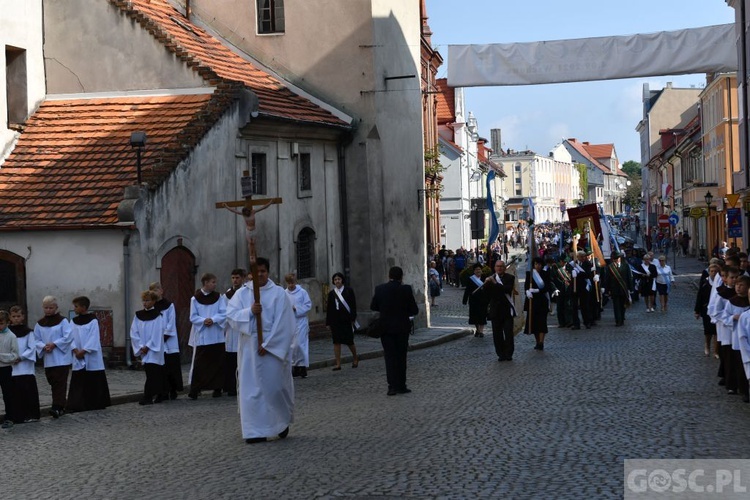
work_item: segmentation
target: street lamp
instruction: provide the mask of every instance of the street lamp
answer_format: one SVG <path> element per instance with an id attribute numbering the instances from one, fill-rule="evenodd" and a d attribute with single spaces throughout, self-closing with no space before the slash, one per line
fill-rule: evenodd
<path id="1" fill-rule="evenodd" d="M 141 183 L 141 150 L 145 147 L 147 139 L 146 133 L 142 131 L 139 131 L 131 133 L 130 142 L 131 147 L 135 148 L 137 153 L 137 182 L 140 187 Z"/>

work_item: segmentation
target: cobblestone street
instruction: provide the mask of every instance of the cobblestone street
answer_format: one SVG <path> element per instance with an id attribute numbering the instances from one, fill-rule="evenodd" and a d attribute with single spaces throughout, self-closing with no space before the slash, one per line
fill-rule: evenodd
<path id="1" fill-rule="evenodd" d="M 695 292 L 692 285 L 702 265 L 694 259 L 677 259 L 677 278 L 668 313 L 645 314 L 641 301 L 628 311 L 625 327 L 615 329 L 611 306 L 606 308 L 598 328 L 576 331 L 551 329 L 542 352 L 533 350 L 533 338 L 517 335 L 514 362 L 497 363 L 490 334 L 482 338 L 467 337 L 410 353 L 408 380 L 414 393 L 387 398 L 383 358 L 364 360 L 356 371 L 348 366 L 338 373 L 326 368 L 311 371 L 309 378 L 296 381 L 296 420 L 286 440 L 247 446 L 242 439 L 235 401 L 228 398 L 175 401 L 143 408 L 130 402 L 102 411 L 68 415 L 0 432 L 5 468 L 2 481 L 4 498 L 384 498 L 617 498 L 623 495 L 623 460 L 627 458 L 746 458 L 750 438 L 750 406 L 716 385 L 716 360 L 703 356 L 701 326 L 691 315 Z M 462 290 L 446 288 L 433 312 L 435 326 L 466 326 L 466 308 L 460 304 Z"/>

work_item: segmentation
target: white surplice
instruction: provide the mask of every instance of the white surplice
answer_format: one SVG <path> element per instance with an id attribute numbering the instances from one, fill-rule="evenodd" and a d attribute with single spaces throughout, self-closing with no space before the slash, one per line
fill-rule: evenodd
<path id="1" fill-rule="evenodd" d="M 43 361 L 45 368 L 60 366 L 68 366 L 72 364 L 71 344 L 72 340 L 72 330 L 71 323 L 66 319 L 54 326 L 46 327 L 36 324 L 33 333 L 36 342 L 37 354 Z M 55 346 L 51 352 L 44 352 L 44 346 L 49 343 L 53 343 Z"/>
<path id="2" fill-rule="evenodd" d="M 738 332 L 738 341 L 746 377 L 750 380 L 750 310 L 742 313 L 739 320 L 737 328 Z"/>
<path id="3" fill-rule="evenodd" d="M 284 289 L 269 280 L 260 290 L 263 332 L 263 346 L 267 353 L 263 356 L 259 356 L 256 318 L 251 311 L 254 300 L 251 282 L 240 288 L 230 300 L 227 309 L 227 318 L 231 325 L 240 332 L 238 351 L 238 400 L 243 438 L 274 437 L 283 431 L 293 422 L 294 402 L 294 390 L 291 369 L 292 346 L 295 330 L 295 320 L 291 302 Z"/>
<path id="4" fill-rule="evenodd" d="M 150 363 L 160 365 L 164 365 L 164 337 L 167 329 L 164 316 L 160 314 L 154 320 L 145 320 L 139 319 L 137 313 L 132 322 L 130 333 L 132 348 L 137 357 L 140 355 L 142 363 Z M 142 347 L 148 347 L 148 352 L 144 354 L 139 354 Z"/>
<path id="5" fill-rule="evenodd" d="M 78 325 L 73 322 L 72 324 L 75 348 L 85 350 L 84 361 L 84 366 L 87 371 L 98 371 L 105 370 L 101 345 L 99 322 L 95 319 L 84 325 Z"/>
<path id="6" fill-rule="evenodd" d="M 296 323 L 296 332 L 293 344 L 292 357 L 292 366 L 298 366 L 309 367 L 309 324 L 307 316 L 312 307 L 312 303 L 307 291 L 297 284 L 294 291 L 286 290 L 293 304 Z"/>

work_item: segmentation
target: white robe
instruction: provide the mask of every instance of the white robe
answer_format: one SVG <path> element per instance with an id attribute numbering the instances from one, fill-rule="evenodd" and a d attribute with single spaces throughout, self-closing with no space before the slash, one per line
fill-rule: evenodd
<path id="1" fill-rule="evenodd" d="M 179 341 L 176 328 L 176 313 L 173 302 L 169 304 L 171 305 L 166 309 L 161 312 L 164 317 L 165 327 L 165 341 L 164 350 L 165 354 L 172 354 L 180 352 L 179 345 Z"/>
<path id="2" fill-rule="evenodd" d="M 312 303 L 307 291 L 297 284 L 294 291 L 285 290 L 293 304 L 296 321 L 296 331 L 293 343 L 292 358 L 292 366 L 298 366 L 309 367 L 309 324 L 307 316 L 312 307 Z"/>
<path id="3" fill-rule="evenodd" d="M 732 347 L 733 350 L 740 350 L 737 325 L 738 325 L 738 320 L 734 320 L 734 315 L 740 315 L 749 309 L 746 307 L 740 307 L 733 305 L 730 301 L 726 301 L 725 305 L 721 313 L 720 318 L 723 325 L 728 329 L 730 334 L 729 339 L 729 343 Z"/>
<path id="4" fill-rule="evenodd" d="M 134 353 L 138 356 L 142 347 L 148 347 L 148 352 L 140 355 L 142 363 L 150 363 L 160 365 L 164 365 L 164 337 L 167 329 L 164 316 L 160 314 L 153 320 L 144 321 L 135 316 L 132 323 L 130 332 L 131 342 Z"/>
<path id="5" fill-rule="evenodd" d="M 205 305 L 200 303 L 193 297 L 191 298 L 190 315 L 190 321 L 192 325 L 188 345 L 193 347 L 224 343 L 224 326 L 226 322 L 226 296 L 220 295 L 218 300 L 214 304 Z M 205 325 L 204 321 L 209 318 L 213 320 L 213 324 L 209 326 Z"/>
<path id="6" fill-rule="evenodd" d="M 745 311 L 740 317 L 737 328 L 739 345 L 746 377 L 750 380 L 750 311 Z"/>
<path id="7" fill-rule="evenodd" d="M 724 323 L 724 319 L 723 315 L 724 309 L 729 302 L 728 300 L 717 295 L 716 299 L 713 305 L 713 310 L 711 316 L 712 322 L 716 324 L 717 330 L 717 341 L 722 345 L 731 345 L 731 327 L 727 327 Z"/>
<path id="8" fill-rule="evenodd" d="M 94 320 L 84 325 L 71 324 L 73 330 L 74 344 L 74 348 L 78 349 L 82 349 L 86 351 L 83 360 L 78 360 L 74 358 L 74 370 L 75 368 L 75 361 L 83 361 L 86 371 L 98 371 L 105 370 L 101 345 L 99 322 L 95 318 Z"/>
<path id="9" fill-rule="evenodd" d="M 12 376 L 31 375 L 35 375 L 35 362 L 37 358 L 36 349 L 36 343 L 33 332 L 31 332 L 24 336 L 17 338 L 20 362 L 13 365 L 12 372 Z"/>
<path id="10" fill-rule="evenodd" d="M 51 327 L 43 327 L 38 324 L 35 326 L 33 334 L 36 342 L 37 353 L 39 357 L 43 358 L 45 368 L 61 366 L 70 366 L 72 362 L 71 349 L 70 345 L 72 341 L 72 331 L 71 324 L 67 319 L 63 319 L 59 324 Z M 44 348 L 47 343 L 52 343 L 56 345 L 51 352 L 45 352 Z"/>
<path id="11" fill-rule="evenodd" d="M 229 302 L 227 309 L 227 318 L 233 328 L 239 329 L 240 335 L 238 350 L 238 400 L 243 438 L 275 437 L 293 423 L 294 391 L 291 369 L 292 343 L 295 331 L 295 323 L 291 302 L 283 289 L 270 280 L 260 291 L 263 331 L 263 346 L 267 353 L 263 356 L 259 356 L 256 319 L 250 310 L 254 300 L 251 284 L 246 284 L 236 292 Z"/>

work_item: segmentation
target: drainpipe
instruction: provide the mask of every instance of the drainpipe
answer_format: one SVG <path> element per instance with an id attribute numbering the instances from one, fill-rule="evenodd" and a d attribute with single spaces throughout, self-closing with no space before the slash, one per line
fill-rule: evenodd
<path id="1" fill-rule="evenodd" d="M 350 278 L 350 261 L 349 238 L 348 212 L 347 199 L 345 159 L 345 146 L 343 142 L 339 142 L 338 147 L 338 166 L 340 209 L 342 233 L 342 255 L 343 273 L 346 277 L 347 283 L 351 283 Z"/>
<path id="2" fill-rule="evenodd" d="M 124 322 L 126 335 L 125 342 L 125 354 L 126 364 L 128 367 L 132 367 L 130 330 L 127 326 L 130 320 L 130 292 L 129 288 L 130 264 L 130 257 L 129 242 L 131 235 L 131 230 L 126 228 L 123 243 L 123 280 L 124 302 L 123 306 L 124 312 Z"/>

